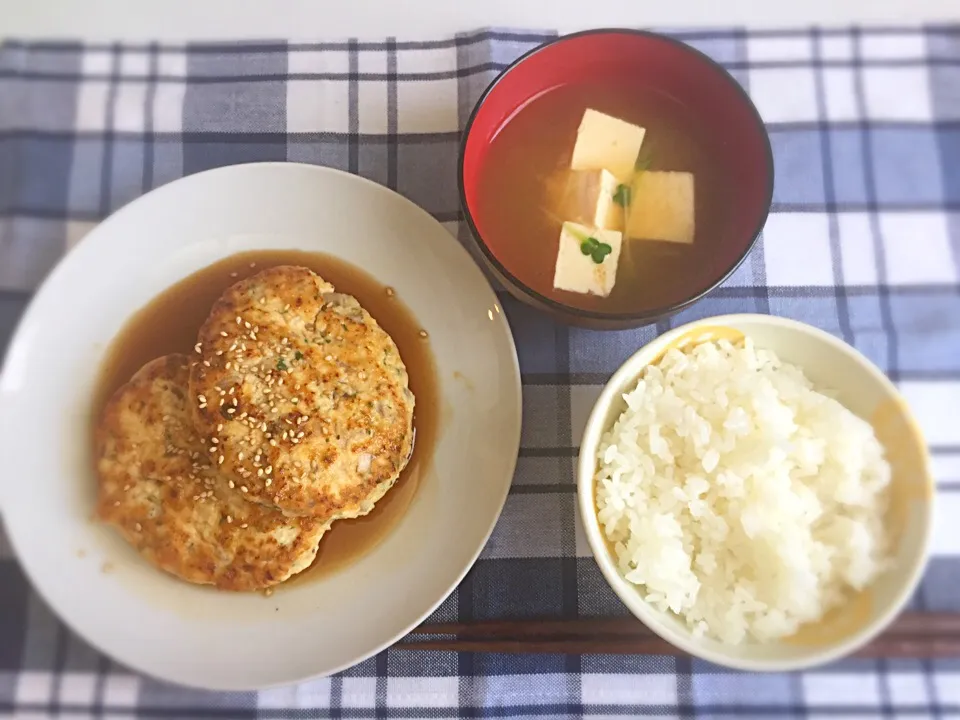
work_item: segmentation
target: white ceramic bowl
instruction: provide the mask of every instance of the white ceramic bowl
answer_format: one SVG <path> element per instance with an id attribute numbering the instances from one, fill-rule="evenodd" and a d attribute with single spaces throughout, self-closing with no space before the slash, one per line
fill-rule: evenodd
<path id="1" fill-rule="evenodd" d="M 708 318 L 682 326 L 655 339 L 627 360 L 607 383 L 588 420 L 581 445 L 578 468 L 578 495 L 586 536 L 605 579 L 631 612 L 658 635 L 687 653 L 718 664 L 741 669 L 779 671 L 806 668 L 834 660 L 856 651 L 884 629 L 909 599 L 921 577 L 927 558 L 932 515 L 933 483 L 928 467 L 926 449 L 920 431 L 892 383 L 858 351 L 827 333 L 799 322 L 769 316 L 744 314 Z M 674 614 L 661 612 L 645 602 L 637 588 L 622 578 L 606 542 L 596 515 L 594 480 L 597 450 L 601 437 L 626 407 L 621 395 L 633 387 L 643 369 L 661 356 L 667 349 L 706 339 L 735 338 L 749 336 L 757 346 L 772 350 L 783 360 L 801 367 L 817 388 L 830 389 L 844 405 L 858 415 L 873 422 L 892 466 L 894 501 L 888 517 L 888 528 L 900 539 L 895 542 L 895 566 L 863 592 L 813 626 L 806 626 L 795 636 L 775 643 L 726 645 L 712 639 L 696 638 Z"/>
<path id="2" fill-rule="evenodd" d="M 5 462 L 0 484 L 0 508 L 16 553 L 36 589 L 65 622 L 96 647 L 126 665 L 170 681 L 206 688 L 237 690 L 284 684 L 343 669 L 376 653 L 415 626 L 452 591 L 480 553 L 503 507 L 512 479 L 519 442 L 521 407 L 519 370 L 511 333 L 496 297 L 466 251 L 436 220 L 401 196 L 364 179 L 331 169 L 288 163 L 229 166 L 180 179 L 135 200 L 98 226 L 59 264 L 35 296 L 12 341 L 0 379 L 0 450 Z M 90 520 L 96 489 L 89 439 L 93 387 L 109 343 L 133 312 L 178 280 L 226 256 L 251 250 L 292 249 L 327 252 L 362 268 L 398 294 L 428 333 L 437 368 L 439 427 L 430 470 L 424 474 L 408 510 L 377 546 L 344 569 L 278 589 L 273 595 L 222 592 L 182 582 L 148 565 L 110 528 Z"/>

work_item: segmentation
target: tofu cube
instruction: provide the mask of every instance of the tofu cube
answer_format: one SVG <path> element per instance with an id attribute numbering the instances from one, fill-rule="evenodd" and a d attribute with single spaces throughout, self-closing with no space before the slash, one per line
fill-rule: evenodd
<path id="1" fill-rule="evenodd" d="M 686 172 L 643 171 L 636 175 L 632 184 L 631 198 L 627 216 L 625 235 L 630 239 L 657 240 L 688 244 L 693 243 L 695 230 L 694 181 L 693 174 Z"/>
<path id="2" fill-rule="evenodd" d="M 548 180 L 548 205 L 557 217 L 587 226 L 622 231 L 624 227 L 624 208 L 614 201 L 614 197 L 620 184 L 614 176 L 606 170 L 573 170 L 563 169 Z"/>
<path id="3" fill-rule="evenodd" d="M 571 170 L 595 170 L 606 169 L 620 182 L 627 183 L 633 174 L 638 155 L 645 135 L 645 129 L 592 109 L 586 109 L 579 127 L 571 161 Z"/>
<path id="4" fill-rule="evenodd" d="M 615 286 L 617 268 L 622 244 L 622 235 L 619 231 L 588 227 L 577 223 L 565 222 L 562 226 L 554 280 L 554 288 L 584 294 L 590 294 L 607 297 Z M 610 246 L 610 251 L 598 264 L 592 255 L 584 253 L 582 245 L 590 240 Z"/>

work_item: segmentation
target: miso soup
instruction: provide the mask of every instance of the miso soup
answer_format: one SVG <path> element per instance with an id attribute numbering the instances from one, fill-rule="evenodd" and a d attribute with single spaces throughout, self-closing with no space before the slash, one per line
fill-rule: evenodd
<path id="1" fill-rule="evenodd" d="M 647 86 L 633 86 L 618 78 L 609 82 L 562 85 L 537 96 L 516 112 L 496 134 L 477 173 L 475 215 L 483 219 L 483 239 L 506 270 L 540 294 L 568 306 L 603 312 L 640 313 L 680 302 L 706 289 L 721 276 L 730 263 L 711 247 L 711 228 L 725 225 L 735 188 L 719 159 L 730 154 L 715 151 L 723 140 L 710 131 L 711 118 L 699 115 L 667 94 Z M 604 175 L 574 176 L 597 158 L 609 157 Z M 628 178 L 618 152 L 632 153 L 640 135 L 635 128 L 642 128 L 642 141 Z M 599 192 L 614 205 L 597 209 L 592 202 Z M 602 272 L 616 258 L 615 279 Z M 605 225 L 604 234 L 590 231 Z"/>

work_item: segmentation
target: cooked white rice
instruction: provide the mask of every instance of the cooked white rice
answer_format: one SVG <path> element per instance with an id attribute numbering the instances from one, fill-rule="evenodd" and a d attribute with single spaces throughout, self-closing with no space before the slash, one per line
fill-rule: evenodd
<path id="1" fill-rule="evenodd" d="M 655 607 L 678 614 L 697 635 L 706 634 L 732 645 L 747 640 L 766 641 L 793 634 L 801 624 L 817 620 L 855 590 L 865 588 L 887 565 L 882 523 L 891 471 L 872 427 L 835 400 L 816 391 L 799 368 L 780 361 L 772 352 L 755 348 L 749 338 L 742 344 L 706 342 L 686 351 L 671 349 L 658 364 L 646 368 L 635 388 L 624 395 L 628 408 L 601 440 L 596 478 L 598 515 L 602 530 L 613 545 L 620 572 Z"/>

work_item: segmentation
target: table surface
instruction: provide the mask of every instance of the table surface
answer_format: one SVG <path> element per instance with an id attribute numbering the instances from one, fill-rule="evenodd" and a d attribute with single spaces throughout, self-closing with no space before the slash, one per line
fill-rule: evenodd
<path id="1" fill-rule="evenodd" d="M 205 0 L 201 13 L 193 0 L 155 0 L 132 3 L 125 0 L 35 0 L 31 2 L 1 0 L 0 37 L 75 37 L 87 39 L 107 38 L 160 40 L 264 38 L 310 39 L 350 36 L 369 38 L 450 34 L 479 27 L 551 27 L 563 32 L 588 27 L 620 26 L 703 27 L 714 25 L 760 27 L 818 24 L 885 23 L 932 23 L 960 19 L 960 3 L 955 0 L 806 0 L 800 3 L 777 0 L 675 0 L 660 3 L 640 0 L 605 0 L 601 3 L 572 0 L 472 0 L 463 3 L 446 0 L 354 0 L 334 3 L 321 0 Z"/>
<path id="2" fill-rule="evenodd" d="M 745 31 L 739 28 L 684 32 L 677 36 L 716 59 L 748 90 L 768 126 L 777 167 L 773 208 L 760 242 L 725 285 L 671 320 L 633 331 L 599 333 L 564 327 L 505 297 L 503 303 L 517 341 L 524 386 L 524 424 L 517 472 L 501 520 L 474 569 L 430 619 L 436 622 L 528 617 L 567 618 L 623 615 L 625 611 L 598 571 L 576 518 L 574 460 L 585 418 L 604 381 L 634 350 L 676 323 L 733 312 L 763 312 L 812 323 L 854 344 L 900 385 L 931 446 L 938 496 L 931 562 L 909 610 L 960 612 L 960 425 L 955 420 L 960 401 L 960 170 L 960 26 L 930 28 Z M 33 292 L 54 263 L 105 216 L 152 188 L 206 168 L 241 162 L 283 160 L 337 166 L 389 186 L 419 204 L 470 247 L 454 183 L 459 132 L 475 100 L 502 67 L 550 35 L 525 30 L 477 31 L 453 37 L 420 35 L 417 42 L 328 43 L 327 28 L 316 27 L 311 41 L 219 44 L 7 44 L 0 47 L 0 349 Z M 385 651 L 340 675 L 258 693 L 202 693 L 159 683 L 113 663 L 68 631 L 30 588 L 0 530 L 0 709 L 33 717 L 250 717 L 650 717 L 719 718 L 960 717 L 960 657 L 926 660 L 851 659 L 806 673 L 739 674 L 696 660 L 664 656 L 544 655 Z"/>

